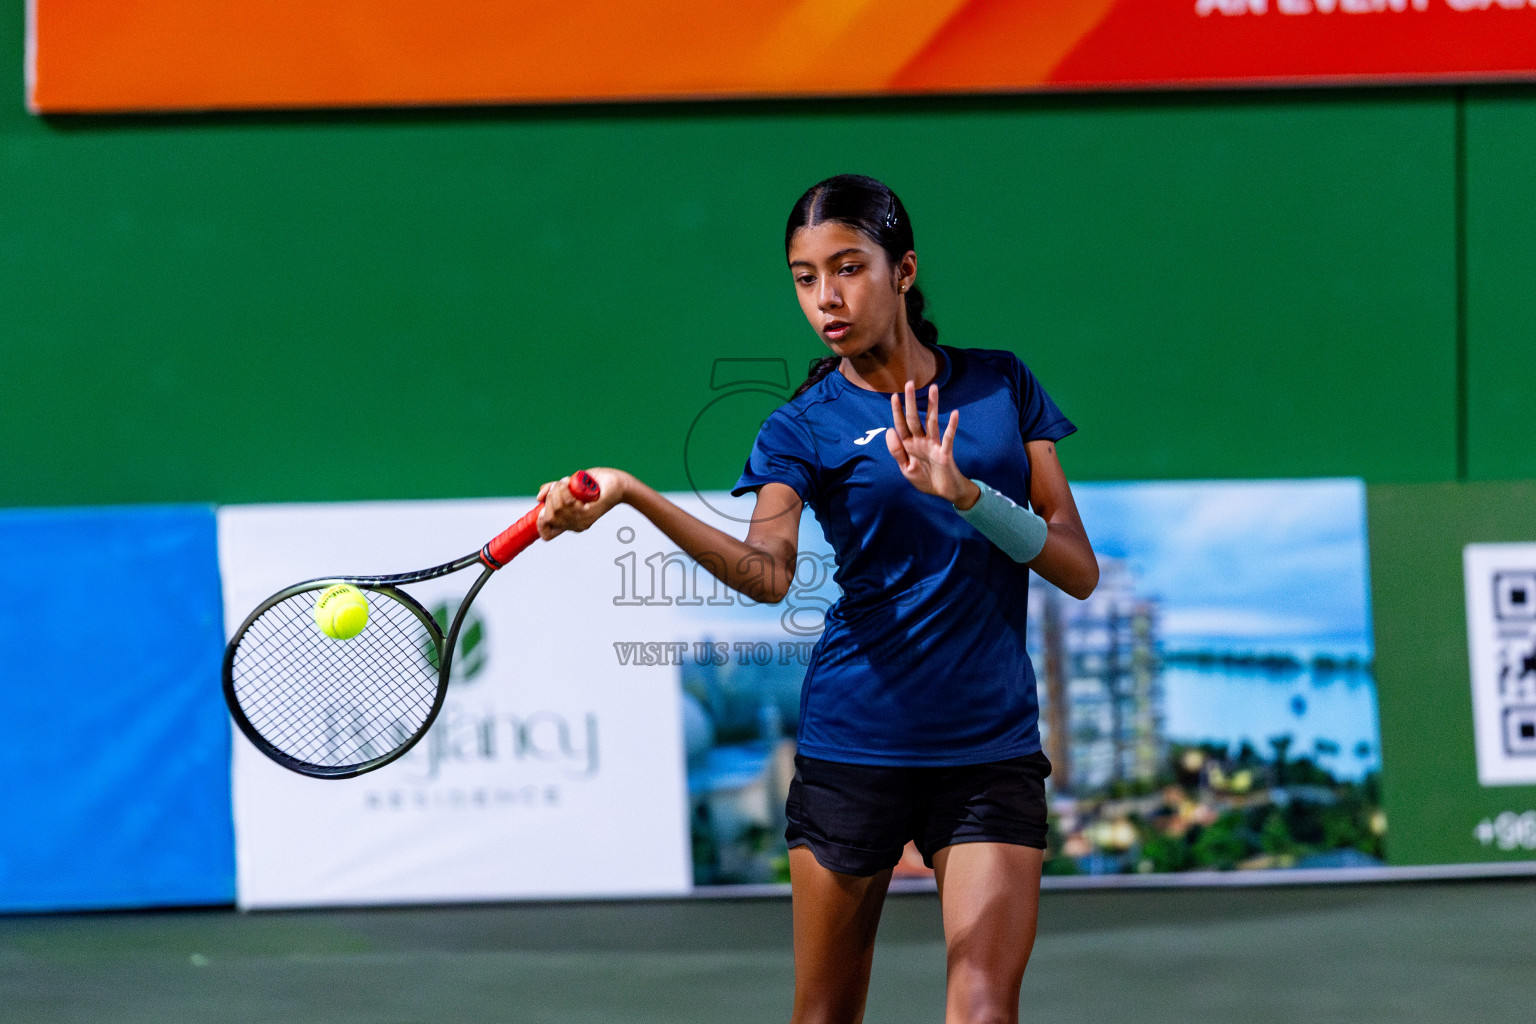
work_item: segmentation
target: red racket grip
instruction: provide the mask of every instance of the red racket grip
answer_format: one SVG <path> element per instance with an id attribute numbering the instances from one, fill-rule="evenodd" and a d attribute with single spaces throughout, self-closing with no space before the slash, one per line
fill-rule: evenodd
<path id="1" fill-rule="evenodd" d="M 545 503 L 541 501 L 529 512 L 483 547 L 480 555 L 481 561 L 491 569 L 500 569 L 538 539 L 537 519 Z M 594 478 L 584 471 L 578 471 L 569 479 L 569 488 L 573 497 L 584 502 L 595 501 L 600 495 L 600 487 Z"/>

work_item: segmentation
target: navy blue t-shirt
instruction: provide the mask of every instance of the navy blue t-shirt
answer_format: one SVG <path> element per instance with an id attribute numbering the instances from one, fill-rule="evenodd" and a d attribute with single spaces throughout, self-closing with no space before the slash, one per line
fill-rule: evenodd
<path id="1" fill-rule="evenodd" d="M 1040 749 L 1035 677 L 1025 646 L 1029 572 L 961 518 L 947 500 L 918 491 L 901 474 L 882 436 L 892 422 L 889 394 L 862 389 L 835 371 L 771 414 L 760 430 L 734 495 L 774 482 L 788 484 L 810 506 L 835 552 L 840 597 L 829 610 L 802 687 L 798 750 L 819 759 L 859 764 L 929 766 L 972 764 L 1024 755 Z M 1026 441 L 1061 439 L 1075 430 L 1020 360 L 1009 351 L 937 347 L 940 411 L 945 423 L 952 408 L 961 411 L 953 455 L 960 470 L 1025 505 L 1031 491 Z M 926 387 L 918 392 L 919 411 L 927 408 Z"/>

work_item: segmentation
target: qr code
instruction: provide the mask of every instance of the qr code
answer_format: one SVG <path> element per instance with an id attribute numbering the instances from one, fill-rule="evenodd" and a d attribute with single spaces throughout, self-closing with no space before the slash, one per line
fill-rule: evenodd
<path id="1" fill-rule="evenodd" d="M 1479 779 L 1485 786 L 1536 783 L 1536 544 L 1469 544 L 1464 551 L 1464 563 L 1473 706 Z"/>

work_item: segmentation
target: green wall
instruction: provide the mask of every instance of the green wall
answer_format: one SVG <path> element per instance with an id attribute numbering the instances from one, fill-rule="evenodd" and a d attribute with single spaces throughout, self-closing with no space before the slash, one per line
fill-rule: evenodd
<path id="1" fill-rule="evenodd" d="M 1062 450 L 1075 478 L 1361 476 L 1373 482 L 1453 479 L 1459 449 L 1457 99 L 1451 90 L 1142 96 L 40 120 L 21 111 L 20 3 L 8 3 L 0 25 L 13 99 L 0 114 L 0 506 L 516 494 L 582 463 L 623 464 L 663 487 L 683 487 L 682 436 L 709 393 L 710 363 L 719 356 L 784 357 L 795 374 L 821 348 L 796 309 L 779 250 L 783 215 L 803 186 L 830 172 L 859 168 L 892 180 L 913 210 L 933 313 L 949 343 L 1017 349 L 1085 429 Z M 1486 371 L 1479 354 L 1510 344 L 1501 309 L 1473 305 L 1471 326 L 1472 469 L 1525 472 L 1498 433 L 1530 386 Z M 1523 106 L 1468 110 L 1467 166 L 1473 175 L 1516 175 L 1475 132 L 1520 132 Z M 1490 214 L 1487 245 L 1530 234 Z M 1472 232 L 1473 299 L 1478 300 L 1484 233 Z M 754 424 L 713 442 L 744 453 Z"/>
<path id="2" fill-rule="evenodd" d="M 1536 353 L 1536 166 L 1536 89 L 1475 92 L 1466 105 L 1468 336 L 1468 429 L 1471 478 L 1478 479 L 1536 477 L 1536 378 L 1532 358 Z"/>

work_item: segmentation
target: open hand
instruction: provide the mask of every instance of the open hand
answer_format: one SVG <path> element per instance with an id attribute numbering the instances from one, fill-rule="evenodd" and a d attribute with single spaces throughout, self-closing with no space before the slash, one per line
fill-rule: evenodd
<path id="1" fill-rule="evenodd" d="M 891 395 L 894 427 L 885 432 L 887 447 L 905 478 L 920 491 L 941 497 L 953 503 L 968 505 L 973 503 L 980 490 L 954 464 L 953 445 L 958 423 L 958 410 L 952 411 L 947 424 L 940 435 L 939 393 L 937 385 L 929 386 L 927 422 L 923 423 L 917 411 L 915 383 L 907 381 L 904 396 Z"/>

